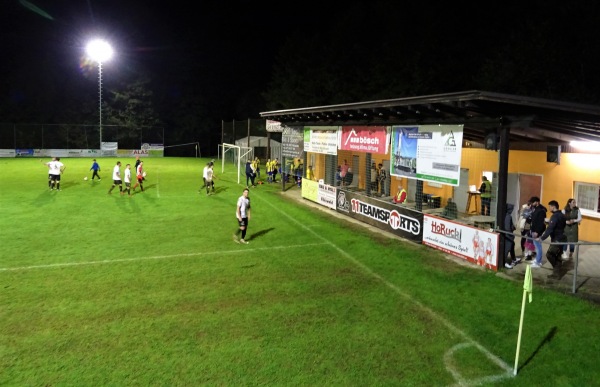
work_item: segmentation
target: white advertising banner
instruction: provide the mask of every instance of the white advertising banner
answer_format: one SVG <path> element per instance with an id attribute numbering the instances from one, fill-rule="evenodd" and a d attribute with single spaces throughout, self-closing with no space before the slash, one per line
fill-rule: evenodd
<path id="1" fill-rule="evenodd" d="M 459 186 L 462 148 L 463 125 L 423 125 L 421 126 L 396 126 L 392 127 L 391 175 L 418 179 L 435 183 L 441 183 L 455 186 Z"/>
<path id="2" fill-rule="evenodd" d="M 336 202 L 337 188 L 333 186 L 329 185 L 323 183 L 323 180 L 320 180 L 318 186 L 317 200 L 319 204 L 330 208 L 336 210 Z"/>
<path id="3" fill-rule="evenodd" d="M 499 235 L 495 233 L 429 215 L 424 215 L 423 226 L 423 244 L 430 246 L 466 260 L 472 263 L 497 271 L 498 261 L 498 249 Z"/>
<path id="4" fill-rule="evenodd" d="M 332 126 L 330 127 L 320 127 L 316 128 L 304 127 L 304 151 L 332 155 L 337 155 L 338 143 L 338 126 Z"/>

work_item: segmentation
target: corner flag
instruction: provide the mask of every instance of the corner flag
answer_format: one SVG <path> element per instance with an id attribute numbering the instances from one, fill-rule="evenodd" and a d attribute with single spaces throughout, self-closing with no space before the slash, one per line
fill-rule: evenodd
<path id="1" fill-rule="evenodd" d="M 526 270 L 523 288 L 525 292 L 529 294 L 529 303 L 533 302 L 532 301 L 532 295 L 533 287 L 532 278 L 531 267 L 528 265 L 526 268 Z"/>
<path id="2" fill-rule="evenodd" d="M 519 328 L 516 353 L 515 362 L 513 372 L 516 377 L 518 368 L 518 363 L 521 341 L 523 324 L 524 318 L 524 314 L 526 302 L 526 297 L 528 293 L 529 297 L 529 302 L 532 303 L 532 295 L 533 287 L 531 267 L 528 265 L 526 269 L 523 288 L 524 289 L 522 303 L 521 315 L 519 324 Z"/>

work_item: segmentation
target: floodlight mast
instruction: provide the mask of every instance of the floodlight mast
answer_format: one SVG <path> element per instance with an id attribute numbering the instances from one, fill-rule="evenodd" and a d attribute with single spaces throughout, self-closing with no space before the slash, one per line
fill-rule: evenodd
<path id="1" fill-rule="evenodd" d="M 99 99 L 99 131 L 100 153 L 102 156 L 102 63 L 110 59 L 113 54 L 113 50 L 109 43 L 101 39 L 96 39 L 89 42 L 86 49 L 88 56 L 94 61 L 98 63 L 98 77 Z"/>

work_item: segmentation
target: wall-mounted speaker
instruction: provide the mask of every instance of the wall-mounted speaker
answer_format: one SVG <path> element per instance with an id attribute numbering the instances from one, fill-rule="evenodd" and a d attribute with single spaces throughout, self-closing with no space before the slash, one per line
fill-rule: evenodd
<path id="1" fill-rule="evenodd" d="M 560 164 L 561 145 L 553 146 L 555 145 L 550 145 L 548 146 L 547 147 L 547 162 L 553 163 Z"/>
<path id="2" fill-rule="evenodd" d="M 495 132 L 493 133 L 487 134 L 484 140 L 484 146 L 486 150 L 492 150 L 496 151 L 498 150 L 499 142 L 499 137 Z"/>

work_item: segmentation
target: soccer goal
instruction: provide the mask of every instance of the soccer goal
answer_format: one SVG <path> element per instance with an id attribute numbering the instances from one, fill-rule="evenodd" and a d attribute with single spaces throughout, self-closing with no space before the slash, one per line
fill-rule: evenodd
<path id="1" fill-rule="evenodd" d="M 171 152 L 178 156 L 188 156 L 193 155 L 197 158 L 201 157 L 200 145 L 199 142 L 194 142 L 190 143 L 180 144 L 168 145 L 164 146 L 165 149 L 170 148 Z"/>
<path id="2" fill-rule="evenodd" d="M 225 163 L 229 162 L 237 166 L 238 185 L 240 182 L 241 176 L 245 175 L 245 170 L 242 170 L 242 166 L 246 167 L 245 166 L 246 161 L 253 159 L 253 148 L 247 147 L 243 147 L 231 144 L 225 143 L 221 144 L 222 150 L 222 168 L 221 173 L 224 173 L 225 167 Z"/>

